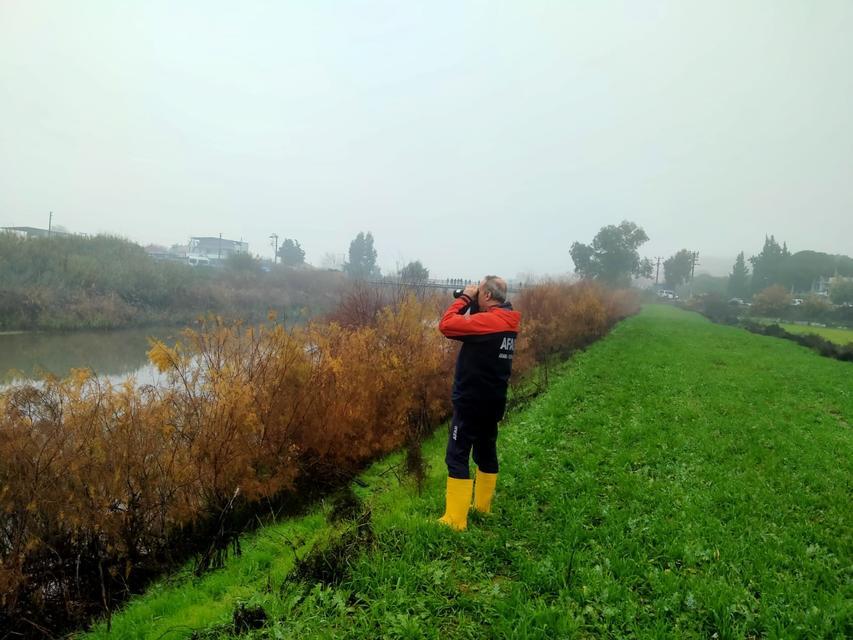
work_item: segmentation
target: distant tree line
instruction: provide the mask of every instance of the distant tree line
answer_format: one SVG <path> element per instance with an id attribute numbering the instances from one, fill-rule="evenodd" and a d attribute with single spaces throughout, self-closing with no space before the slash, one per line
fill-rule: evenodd
<path id="1" fill-rule="evenodd" d="M 269 310 L 288 314 L 318 312 L 334 304 L 341 278 L 327 273 L 291 273 L 284 270 L 265 272 L 260 261 L 248 254 L 239 253 L 227 256 L 221 269 L 191 267 L 185 263 L 152 259 L 141 246 L 121 238 L 109 236 L 59 236 L 27 239 L 11 234 L 0 233 L 0 330 L 27 329 L 115 328 L 156 323 L 185 323 L 209 312 L 241 318 L 265 318 Z"/>
<path id="2" fill-rule="evenodd" d="M 0 232 L 0 330 L 25 329 L 113 328 L 158 323 L 186 323 L 208 312 L 243 318 L 266 317 L 268 306 L 278 311 L 316 308 L 321 311 L 332 305 L 342 282 L 334 269 L 317 270 L 307 265 L 305 251 L 298 239 L 285 237 L 277 248 L 276 257 L 282 267 L 271 268 L 249 253 L 232 253 L 221 262 L 221 268 L 191 266 L 185 262 L 153 259 L 140 245 L 122 238 L 104 235 L 92 237 L 65 235 L 30 239 Z M 347 258 L 342 265 L 344 275 L 357 280 L 375 279 L 382 275 L 372 232 L 358 232 L 350 244 Z M 399 268 L 393 276 L 408 284 L 425 283 L 430 277 L 429 269 L 419 260 L 413 260 Z"/>
<path id="3" fill-rule="evenodd" d="M 744 252 L 739 253 L 728 278 L 720 278 L 705 274 L 695 275 L 698 252 L 682 249 L 663 261 L 663 281 L 668 288 L 675 289 L 690 282 L 690 291 L 695 295 L 711 293 L 735 298 L 748 299 L 773 287 L 778 287 L 768 295 L 770 299 L 779 300 L 779 289 L 789 293 L 815 291 L 820 283 L 834 276 L 839 276 L 829 292 L 829 299 L 836 304 L 853 304 L 853 283 L 843 278 L 853 278 L 853 257 L 834 255 L 808 250 L 792 253 L 785 242 L 780 243 L 771 235 L 766 237 L 761 251 L 747 259 Z M 586 279 L 596 280 L 614 286 L 627 286 L 633 278 L 659 277 L 655 264 L 649 258 L 641 257 L 638 249 L 650 239 L 642 228 L 630 221 L 602 227 L 590 244 L 574 242 L 569 250 L 577 274 Z"/>
<path id="4" fill-rule="evenodd" d="M 275 253 L 282 266 L 271 269 L 258 258 L 246 253 L 231 254 L 222 261 L 221 268 L 193 267 L 185 262 L 153 259 L 140 245 L 122 238 L 104 235 L 92 237 L 65 235 L 28 239 L 12 234 L 0 233 L 0 330 L 29 329 L 113 328 L 158 323 L 186 323 L 208 312 L 234 317 L 265 318 L 269 308 L 292 314 L 326 310 L 334 304 L 344 276 L 312 268 L 306 264 L 306 253 L 299 240 L 285 237 Z M 348 259 L 342 264 L 344 275 L 354 279 L 373 279 L 381 276 L 373 234 L 368 231 L 358 233 L 349 245 Z M 430 270 L 419 260 L 413 260 L 398 269 L 393 276 L 408 284 L 419 284 L 429 280 Z"/>
<path id="5" fill-rule="evenodd" d="M 343 266 L 344 272 L 351 278 L 363 280 L 380 278 L 382 274 L 377 262 L 378 253 L 374 246 L 374 238 L 372 232 L 359 232 L 351 242 L 349 248 L 348 259 Z M 424 266 L 420 260 L 409 262 L 397 271 L 396 275 L 402 283 L 413 284 L 419 284 L 428 281 L 430 274 L 429 269 Z"/>
<path id="6" fill-rule="evenodd" d="M 753 293 L 763 290 L 772 285 L 780 285 L 790 290 L 803 292 L 812 289 L 820 278 L 827 278 L 831 276 L 853 277 L 853 258 L 842 255 L 834 255 L 807 250 L 792 254 L 784 242 L 781 247 L 772 235 L 766 240 L 761 252 L 749 260 L 753 266 L 751 289 Z"/>
<path id="7" fill-rule="evenodd" d="M 761 252 L 748 259 L 752 269 L 751 275 L 743 251 L 738 256 L 728 280 L 728 294 L 734 297 L 745 298 L 774 290 L 769 294 L 770 298 L 780 299 L 780 291 L 798 293 L 817 291 L 820 282 L 834 276 L 840 276 L 829 291 L 829 298 L 836 304 L 853 303 L 853 282 L 842 280 L 853 277 L 853 258 L 842 255 L 834 255 L 808 250 L 791 253 L 785 242 L 780 243 L 771 235 L 766 238 Z"/>

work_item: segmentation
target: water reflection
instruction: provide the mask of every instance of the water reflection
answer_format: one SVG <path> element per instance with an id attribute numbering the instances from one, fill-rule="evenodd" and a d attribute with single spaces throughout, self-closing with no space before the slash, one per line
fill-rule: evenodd
<path id="1" fill-rule="evenodd" d="M 38 333 L 0 334 L 0 386 L 41 378 L 47 371 L 63 378 L 74 368 L 88 367 L 97 374 L 115 381 L 122 380 L 133 374 L 141 384 L 156 382 L 156 370 L 150 366 L 146 354 L 150 347 L 148 339 L 152 337 L 169 342 L 178 338 L 180 331 L 179 327 L 154 327 L 154 328 L 105 331 L 81 331 L 62 333 Z"/>

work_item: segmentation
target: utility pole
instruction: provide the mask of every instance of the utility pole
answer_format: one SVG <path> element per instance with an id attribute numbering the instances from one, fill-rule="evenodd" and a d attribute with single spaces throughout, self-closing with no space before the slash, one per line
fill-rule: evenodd
<path id="1" fill-rule="evenodd" d="M 662 257 L 656 257 L 656 268 L 655 283 L 656 287 L 658 286 L 659 282 L 659 276 L 660 268 Z"/>
<path id="2" fill-rule="evenodd" d="M 48 234 L 48 238 L 52 237 L 51 236 L 52 224 L 52 219 L 53 215 L 52 211 L 50 211 L 49 216 Z"/>
<path id="3" fill-rule="evenodd" d="M 693 296 L 693 282 L 695 274 L 695 267 L 699 264 L 699 252 L 695 250 L 692 254 L 692 258 L 690 280 L 690 293 L 691 299 Z"/>
<path id="4" fill-rule="evenodd" d="M 274 233 L 269 236 L 269 238 L 273 240 L 274 246 L 274 266 L 277 262 L 278 246 L 278 242 L 279 236 L 275 233 Z"/>

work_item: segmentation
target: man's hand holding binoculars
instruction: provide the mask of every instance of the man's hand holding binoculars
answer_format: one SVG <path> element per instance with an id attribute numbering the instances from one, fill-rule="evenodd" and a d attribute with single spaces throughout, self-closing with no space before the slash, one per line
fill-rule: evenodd
<path id="1" fill-rule="evenodd" d="M 468 297 L 471 302 L 476 302 L 478 298 L 479 288 L 477 284 L 469 284 L 463 289 L 457 289 L 453 291 L 453 297 L 458 298 L 464 295 Z"/>
<path id="2" fill-rule="evenodd" d="M 477 300 L 479 291 L 478 285 L 474 284 L 471 284 L 466 286 L 463 290 L 463 294 L 469 297 L 473 301 Z"/>

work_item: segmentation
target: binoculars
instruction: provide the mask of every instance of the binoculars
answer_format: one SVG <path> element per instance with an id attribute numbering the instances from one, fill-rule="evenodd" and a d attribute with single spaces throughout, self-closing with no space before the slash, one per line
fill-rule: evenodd
<path id="1" fill-rule="evenodd" d="M 459 288 L 454 290 L 452 294 L 454 298 L 458 298 L 463 294 L 464 290 L 463 288 Z M 477 296 L 475 293 L 475 300 Z"/>

